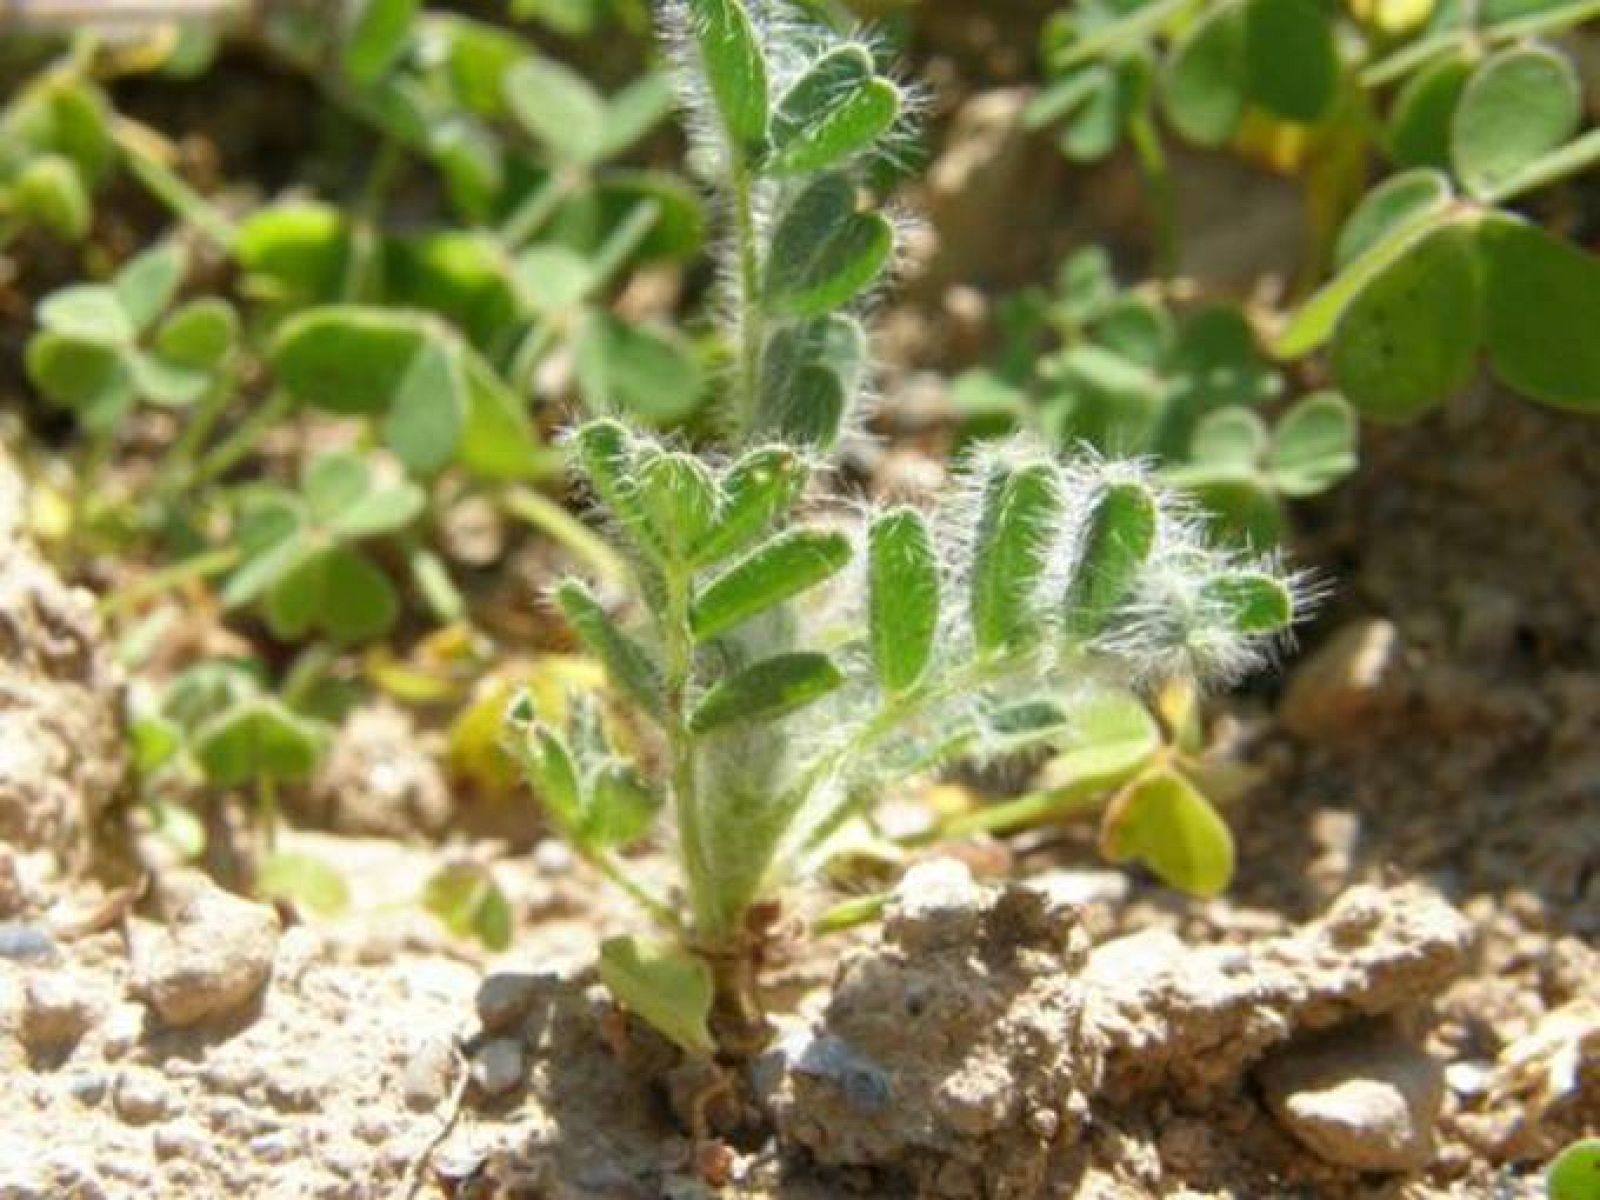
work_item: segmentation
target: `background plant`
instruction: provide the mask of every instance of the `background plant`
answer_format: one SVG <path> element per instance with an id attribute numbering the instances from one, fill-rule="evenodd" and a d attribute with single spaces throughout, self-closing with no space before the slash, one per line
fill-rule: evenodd
<path id="1" fill-rule="evenodd" d="M 615 744 L 596 720 L 552 724 L 528 700 L 512 706 L 507 729 L 556 829 L 675 933 L 675 945 L 659 951 L 622 939 L 602 948 L 601 974 L 621 1000 L 691 1052 L 749 1051 L 765 1037 L 756 982 L 770 900 L 827 856 L 832 838 L 868 810 L 885 783 L 958 757 L 1003 754 L 1072 737 L 1074 712 L 1100 681 L 1237 676 L 1295 616 L 1292 586 L 1269 568 L 1207 543 L 1195 519 L 1132 467 L 1095 460 L 1060 462 L 1028 440 L 986 447 L 965 463 L 961 483 L 933 515 L 904 507 L 854 516 L 808 502 L 805 485 L 857 418 L 868 365 L 857 307 L 892 261 L 895 232 L 862 186 L 876 157 L 897 152 L 906 92 L 878 67 L 871 44 L 829 29 L 782 5 L 699 0 L 666 11 L 700 163 L 724 194 L 730 220 L 725 305 L 737 351 L 721 403 L 727 455 L 694 454 L 614 419 L 591 420 L 571 436 L 572 457 L 630 561 L 631 624 L 575 580 L 557 588 L 557 604 L 659 741 L 659 774 Z M 1144 788 L 1118 819 L 1117 852 L 1169 863 L 1214 853 L 1220 823 L 1172 819 L 1172 789 Z M 642 892 L 614 858 L 659 809 L 672 814 L 685 904 Z"/>

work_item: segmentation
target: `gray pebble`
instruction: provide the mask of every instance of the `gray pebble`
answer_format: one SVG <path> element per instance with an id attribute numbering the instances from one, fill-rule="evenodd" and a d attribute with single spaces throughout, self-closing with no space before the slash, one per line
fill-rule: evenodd
<path id="1" fill-rule="evenodd" d="M 56 958 L 57 946 L 47 933 L 34 926 L 12 921 L 0 922 L 0 957 L 20 961 L 36 961 Z"/>
<path id="2" fill-rule="evenodd" d="M 484 1043 L 475 1053 L 471 1067 L 472 1081 L 482 1095 L 494 1097 L 509 1093 L 522 1083 L 524 1075 L 523 1049 L 520 1042 L 512 1039 L 500 1038 Z"/>
<path id="3" fill-rule="evenodd" d="M 165 1117 L 171 1110 L 171 1102 L 161 1078 L 150 1072 L 125 1070 L 118 1075 L 113 1090 L 113 1107 L 120 1118 L 132 1124 L 147 1124 Z"/>
<path id="4" fill-rule="evenodd" d="M 532 1007 L 544 983 L 538 976 L 515 973 L 502 973 L 488 976 L 479 987 L 475 1000 L 478 1016 L 484 1029 L 492 1033 L 506 1032 L 521 1022 Z"/>

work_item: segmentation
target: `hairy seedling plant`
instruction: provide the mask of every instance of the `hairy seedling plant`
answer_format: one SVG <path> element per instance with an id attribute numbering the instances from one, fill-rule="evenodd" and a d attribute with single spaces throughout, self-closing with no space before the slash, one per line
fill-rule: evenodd
<path id="1" fill-rule="evenodd" d="M 736 353 L 719 398 L 724 445 L 701 454 L 617 418 L 591 419 L 570 434 L 570 456 L 631 566 L 622 610 L 576 579 L 559 585 L 554 599 L 652 737 L 653 749 L 631 754 L 595 719 L 549 722 L 530 699 L 511 705 L 507 732 L 557 832 L 638 898 L 673 938 L 664 949 L 619 939 L 602 947 L 601 975 L 623 1003 L 691 1053 L 750 1053 L 767 1035 L 756 978 L 775 900 L 827 858 L 835 837 L 868 812 L 884 785 L 949 761 L 1071 741 L 1082 709 L 1105 690 L 1168 680 L 1231 680 L 1257 664 L 1295 617 L 1295 585 L 1272 566 L 1209 542 L 1200 521 L 1137 464 L 1088 455 L 1062 460 L 1028 438 L 982 446 L 966 458 L 957 482 L 934 510 L 831 504 L 809 491 L 841 440 L 857 434 L 869 364 L 860 308 L 892 263 L 896 231 L 864 185 L 877 161 L 902 147 L 911 102 L 906 88 L 882 71 L 872 42 L 819 24 L 779 0 L 686 0 L 663 9 L 701 168 L 719 191 L 731 230 L 724 250 L 725 314 Z M 1152 788 L 1129 800 L 1119 851 L 1169 862 L 1192 857 L 1208 831 L 1179 814 L 1170 789 Z M 683 899 L 648 893 L 617 856 L 661 812 L 669 813 Z"/>

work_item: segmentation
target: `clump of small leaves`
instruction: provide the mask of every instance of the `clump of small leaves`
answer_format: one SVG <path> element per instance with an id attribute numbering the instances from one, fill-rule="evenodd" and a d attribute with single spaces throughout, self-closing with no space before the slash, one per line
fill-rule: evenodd
<path id="1" fill-rule="evenodd" d="M 1178 268 L 1177 187 L 1164 148 L 1165 132 L 1194 147 L 1231 149 L 1304 181 L 1313 246 L 1298 275 L 1302 294 L 1324 284 L 1295 308 L 1267 342 L 1274 357 L 1292 362 L 1327 347 L 1331 379 L 1362 415 L 1378 421 L 1408 422 L 1443 404 L 1476 377 L 1480 358 L 1508 389 L 1548 406 L 1590 412 L 1600 409 L 1600 364 L 1585 333 L 1600 313 L 1600 263 L 1516 210 L 1531 197 L 1578 178 L 1600 159 L 1600 131 L 1583 129 L 1582 84 L 1572 56 L 1541 40 L 1593 19 L 1590 5 L 1572 0 L 1487 3 L 1348 4 L 1346 12 L 1307 0 L 1132 0 L 1079 0 L 1050 24 L 1043 45 L 1050 81 L 1028 114 L 1034 126 L 1058 128 L 1063 152 L 1079 161 L 1098 160 L 1129 139 L 1146 171 L 1164 232 L 1164 271 Z"/>
<path id="2" fill-rule="evenodd" d="M 952 398 L 968 436 L 992 436 L 1030 428 L 1063 449 L 1086 443 L 1105 455 L 1138 455 L 1156 463 L 1163 478 L 1196 496 L 1227 533 L 1260 549 L 1276 545 L 1285 530 L 1284 501 L 1320 494 L 1356 467 L 1356 415 L 1339 394 L 1323 389 L 1283 403 L 1291 383 L 1267 355 L 1247 314 L 1227 303 L 1180 309 L 1159 286 L 1119 289 L 1104 250 L 1089 247 L 1064 262 L 1053 291 L 1035 290 L 1010 299 L 1005 327 L 1006 344 L 996 367 L 972 370 L 955 381 Z"/>
<path id="3" fill-rule="evenodd" d="M 773 901 L 828 858 L 834 840 L 865 814 L 886 784 L 956 759 L 1071 742 L 1083 707 L 1104 689 L 1167 680 L 1228 680 L 1256 666 L 1296 616 L 1295 586 L 1272 566 L 1211 543 L 1192 512 L 1135 465 L 1099 458 L 1060 460 L 1033 439 L 984 445 L 966 458 L 957 483 L 933 511 L 829 506 L 808 487 L 859 422 L 870 363 L 859 309 L 891 264 L 897 232 L 868 189 L 875 167 L 902 150 L 911 95 L 881 68 L 873 43 L 834 31 L 777 0 L 686 0 L 662 12 L 681 74 L 699 166 L 722 193 L 729 217 L 725 310 L 736 355 L 719 400 L 725 447 L 698 454 L 615 418 L 593 420 L 571 433 L 570 455 L 629 564 L 627 601 L 618 606 L 575 579 L 558 586 L 554 599 L 649 734 L 645 751 L 630 751 L 583 711 L 564 725 L 543 719 L 531 699 L 512 703 L 507 734 L 554 826 L 584 856 L 624 884 L 673 937 L 663 948 L 618 939 L 603 946 L 600 973 L 621 1001 L 691 1053 L 750 1052 L 766 1035 L 755 978 Z M 647 893 L 616 856 L 661 814 L 671 817 L 683 899 Z M 1117 853 L 1159 860 L 1173 805 L 1153 793 L 1123 820 Z"/>

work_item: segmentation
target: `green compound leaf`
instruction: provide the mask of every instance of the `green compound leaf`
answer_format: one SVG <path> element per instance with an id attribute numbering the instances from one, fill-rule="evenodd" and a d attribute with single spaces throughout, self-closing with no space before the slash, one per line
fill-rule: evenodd
<path id="1" fill-rule="evenodd" d="M 702 66 L 733 148 L 747 153 L 760 150 L 767 136 L 769 100 L 767 65 L 742 0 L 686 0 Z"/>
<path id="2" fill-rule="evenodd" d="M 302 906 L 325 918 L 336 917 L 348 909 L 350 901 L 349 889 L 342 875 L 321 858 L 299 853 L 276 852 L 266 856 L 259 865 L 255 881 L 255 891 L 261 898 L 286 901 Z"/>
<path id="3" fill-rule="evenodd" d="M 1453 200 L 1453 190 L 1447 177 L 1435 170 L 1411 170 L 1392 176 L 1366 195 L 1348 219 L 1340 232 L 1335 251 L 1336 264 L 1341 270 L 1390 236 L 1396 230 L 1445 211 Z"/>
<path id="4" fill-rule="evenodd" d="M 519 728 L 518 713 L 519 701 L 512 705 L 512 714 L 507 719 L 508 732 L 514 740 L 513 750 L 531 787 L 554 824 L 569 838 L 578 841 L 585 808 L 583 790 L 571 751 L 561 735 L 537 720 Z"/>
<path id="5" fill-rule="evenodd" d="M 512 911 L 504 892 L 500 889 L 487 867 L 474 863 L 457 863 L 445 867 L 428 880 L 422 895 L 422 906 L 441 920 L 453 935 L 462 938 L 475 938 L 490 950 L 505 950 L 512 941 Z"/>
<path id="6" fill-rule="evenodd" d="M 238 341 L 240 325 L 236 310 L 225 301 L 217 298 L 205 298 L 188 303 L 171 314 L 160 326 L 155 336 L 153 348 L 162 359 L 176 366 L 203 371 L 213 371 L 231 355 Z"/>
<path id="7" fill-rule="evenodd" d="M 690 622 L 697 641 L 706 641 L 723 634 L 744 621 L 797 596 L 833 576 L 847 564 L 851 556 L 850 540 L 841 533 L 796 530 L 781 534 L 761 546 L 708 585 L 694 601 Z"/>
<path id="8" fill-rule="evenodd" d="M 1282 632 L 1291 626 L 1295 616 L 1293 593 L 1283 581 L 1269 574 L 1258 572 L 1236 572 L 1212 578 L 1201 586 L 1200 603 L 1223 625 L 1235 633 L 1246 636 L 1268 636 Z"/>
<path id="9" fill-rule="evenodd" d="M 783 447 L 763 447 L 745 454 L 729 470 L 721 482 L 723 502 L 714 527 L 691 550 L 691 564 L 697 566 L 712 565 L 746 549 L 767 533 L 776 521 L 791 509 L 802 493 L 810 477 L 809 465 L 794 451 Z"/>
<path id="10" fill-rule="evenodd" d="M 638 459 L 631 435 L 620 422 L 604 419 L 587 423 L 579 429 L 572 442 L 578 466 L 599 498 L 628 533 L 640 551 L 659 561 L 667 552 L 641 503 L 636 482 Z"/>
<path id="11" fill-rule="evenodd" d="M 1120 794 L 1107 812 L 1101 835 L 1102 852 L 1111 862 L 1141 861 L 1168 885 L 1195 896 L 1210 897 L 1221 893 L 1232 879 L 1235 859 L 1234 841 L 1226 824 L 1203 795 L 1176 771 L 1163 770 L 1139 779 Z"/>
<path id="12" fill-rule="evenodd" d="M 1448 56 L 1432 63 L 1411 77 L 1401 88 L 1390 111 L 1387 138 L 1388 152 L 1398 167 L 1426 167 L 1445 170 L 1451 167 L 1451 129 L 1458 102 L 1474 66 L 1467 57 Z"/>
<path id="13" fill-rule="evenodd" d="M 451 345 L 433 338 L 419 345 L 388 401 L 388 410 L 382 425 L 384 440 L 406 467 L 416 475 L 427 476 L 438 473 L 453 460 L 461 438 L 464 417 L 459 359 Z"/>
<path id="14" fill-rule="evenodd" d="M 1117 608 L 1126 601 L 1154 548 L 1160 516 L 1154 492 L 1142 482 L 1109 483 L 1094 500 L 1082 532 L 1079 552 L 1064 596 L 1064 634 L 1073 642 L 1086 643 L 1103 632 Z"/>
<path id="15" fill-rule="evenodd" d="M 1504 217 L 1491 217 L 1482 224 L 1479 236 L 1485 262 L 1486 330 L 1490 364 L 1496 376 L 1510 387 L 1543 404 L 1587 413 L 1600 410 L 1600 340 L 1593 335 L 1600 313 L 1600 260 L 1532 225 Z"/>
<path id="16" fill-rule="evenodd" d="M 869 534 L 869 582 L 870 638 L 874 663 L 880 682 L 887 692 L 898 694 L 911 690 L 921 681 L 932 658 L 939 622 L 941 597 L 938 562 L 926 521 L 917 511 L 903 507 L 885 514 L 873 522 Z"/>
<path id="17" fill-rule="evenodd" d="M 1439 229 L 1377 273 L 1355 297 L 1339 320 L 1331 353 L 1332 375 L 1342 391 L 1364 415 L 1379 421 L 1406 422 L 1439 405 L 1467 384 L 1473 373 L 1483 328 L 1483 291 L 1477 250 L 1472 232 L 1461 225 Z"/>
<path id="18" fill-rule="evenodd" d="M 1545 47 L 1515 46 L 1494 54 L 1478 67 L 1462 91 L 1451 126 L 1451 154 L 1457 175 L 1471 194 L 1484 197 L 1529 164 L 1563 143 L 1576 131 L 1581 115 L 1581 88 L 1575 71 L 1567 57 Z"/>
<path id="19" fill-rule="evenodd" d="M 129 345 L 136 339 L 138 331 L 112 286 L 95 284 L 76 284 L 53 292 L 40 303 L 36 311 L 38 323 L 48 331 L 86 342 L 110 346 Z"/>
<path id="20" fill-rule="evenodd" d="M 901 104 L 900 92 L 892 82 L 876 77 L 870 52 L 860 45 L 846 45 L 826 55 L 795 83 L 778 104 L 772 124 L 771 151 L 764 165 L 768 172 L 779 177 L 812 174 L 835 167 L 871 146 L 897 119 Z"/>
<path id="21" fill-rule="evenodd" d="M 520 125 L 560 163 L 590 168 L 608 154 L 608 112 L 605 100 L 585 79 L 569 68 L 549 59 L 529 57 L 507 72 L 503 86 L 508 107 Z"/>
<path id="22" fill-rule="evenodd" d="M 337 295 L 345 273 L 350 244 L 349 227 L 343 215 L 331 206 L 313 203 L 278 205 L 255 213 L 240 225 L 233 252 L 244 274 L 243 291 L 251 297 L 275 303 L 298 306 L 329 301 Z"/>
<path id="23" fill-rule="evenodd" d="M 1182 137 L 1201 146 L 1219 146 L 1229 141 L 1238 128 L 1248 100 L 1244 90 L 1247 26 L 1244 8 L 1234 5 L 1222 5 L 1192 25 L 1174 46 L 1163 76 L 1162 100 L 1167 119 Z"/>
<path id="24" fill-rule="evenodd" d="M 880 213 L 858 211 L 856 191 L 848 179 L 839 175 L 825 175 L 808 186 L 786 209 L 774 234 L 765 283 L 766 302 L 777 312 L 794 317 L 820 317 L 844 306 L 872 285 L 890 261 L 894 240 L 892 226 Z"/>
<path id="25" fill-rule="evenodd" d="M 560 585 L 556 593 L 559 606 L 588 649 L 604 666 L 613 686 L 624 692 L 647 713 L 659 719 L 665 716 L 664 689 L 660 667 L 647 650 L 622 631 L 585 586 L 574 580 L 567 580 Z"/>
<path id="26" fill-rule="evenodd" d="M 632 938 L 612 938 L 601 944 L 599 976 L 618 1002 L 690 1054 L 709 1057 L 716 1049 L 708 1027 L 713 998 L 711 972 L 703 960 L 685 951 L 666 947 L 645 950 Z"/>
<path id="27" fill-rule="evenodd" d="M 1302 399 L 1281 418 L 1274 430 L 1265 465 L 1274 488 L 1283 495 L 1296 498 L 1320 494 L 1357 468 L 1356 448 L 1358 435 L 1355 414 L 1350 404 L 1335 392 L 1317 392 Z"/>
<path id="28" fill-rule="evenodd" d="M 1551 1164 L 1546 1176 L 1546 1187 L 1549 1200 L 1600 1200 L 1600 1138 L 1587 1138 L 1573 1143 L 1565 1148 Z"/>
<path id="29" fill-rule="evenodd" d="M 344 69 L 358 86 L 369 87 L 394 67 L 409 46 L 412 28 L 421 6 L 420 0 L 361 0 L 341 54 Z"/>
<path id="30" fill-rule="evenodd" d="M 296 715 L 274 698 L 254 698 L 243 702 L 208 721 L 196 731 L 191 751 L 211 785 L 228 788 L 264 781 L 279 783 L 300 782 L 310 778 L 320 757 L 324 740 L 320 728 Z"/>
<path id="31" fill-rule="evenodd" d="M 1197 475 L 1204 479 L 1224 475 L 1253 473 L 1270 440 L 1270 432 L 1264 419 L 1250 409 L 1228 408 L 1211 413 L 1196 425 L 1190 444 L 1190 464 L 1169 474 L 1177 481 L 1192 483 Z"/>
<path id="32" fill-rule="evenodd" d="M 266 596 L 265 612 L 271 629 L 282 640 L 297 641 L 318 628 L 337 644 L 355 644 L 379 638 L 391 630 L 399 615 L 399 599 L 386 574 L 359 552 L 347 547 L 334 547 L 316 551 L 277 581 Z"/>
<path id="33" fill-rule="evenodd" d="M 1340 64 L 1332 26 L 1319 5 L 1310 0 L 1250 0 L 1246 7 L 1245 59 L 1250 99 L 1280 118 L 1301 123 L 1314 123 L 1326 115 L 1339 91 Z"/>
<path id="34" fill-rule="evenodd" d="M 866 335 L 860 323 L 853 318 L 837 315 L 783 328 L 769 340 L 763 360 L 759 395 L 752 430 L 752 436 L 827 449 L 837 441 L 858 388 L 866 359 Z"/>
<path id="35" fill-rule="evenodd" d="M 814 703 L 843 685 L 845 677 L 836 665 L 824 654 L 813 652 L 792 652 L 759 661 L 714 686 L 690 714 L 689 726 L 694 733 L 703 734 L 735 724 L 772 721 Z"/>
<path id="36" fill-rule="evenodd" d="M 427 319 L 388 310 L 350 306 L 331 306 L 312 309 L 287 321 L 280 329 L 270 355 L 281 383 L 303 403 L 339 415 L 380 415 L 386 412 L 429 339 Z"/>
<path id="37" fill-rule="evenodd" d="M 976 537 L 971 600 L 971 621 L 977 651 L 986 655 L 1015 648 L 1037 639 L 1044 629 L 1038 609 L 1039 591 L 1047 566 L 1051 541 L 1063 517 L 1064 501 L 1059 474 L 1051 464 L 1040 463 L 1012 471 L 996 470 L 986 485 L 985 499 Z"/>

